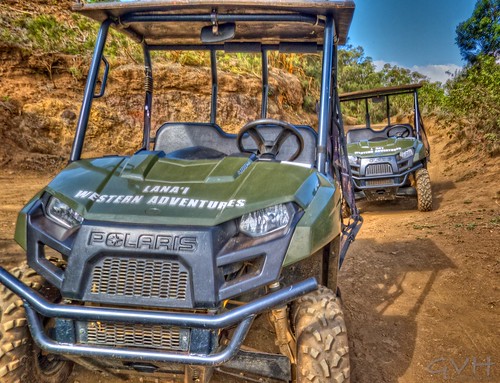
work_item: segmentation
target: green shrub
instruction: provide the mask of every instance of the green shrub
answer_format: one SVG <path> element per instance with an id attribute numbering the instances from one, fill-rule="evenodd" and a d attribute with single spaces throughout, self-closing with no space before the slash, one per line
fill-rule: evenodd
<path id="1" fill-rule="evenodd" d="M 467 67 L 455 76 L 455 78 L 447 83 L 448 96 L 445 103 L 446 110 L 457 120 L 461 119 L 462 121 L 451 135 L 457 139 L 466 147 L 475 146 L 484 148 L 488 154 L 495 156 L 499 154 L 500 150 L 498 137 L 500 133 L 500 66 L 492 56 L 480 56 L 474 64 Z"/>

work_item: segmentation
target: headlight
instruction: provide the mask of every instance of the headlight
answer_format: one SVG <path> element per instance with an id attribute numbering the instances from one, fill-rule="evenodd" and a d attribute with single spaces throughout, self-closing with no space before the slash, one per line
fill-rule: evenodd
<path id="1" fill-rule="evenodd" d="M 358 162 L 358 157 L 356 156 L 349 155 L 348 157 L 349 163 L 352 163 L 357 164 Z"/>
<path id="2" fill-rule="evenodd" d="M 47 206 L 46 211 L 46 216 L 53 221 L 67 228 L 73 228 L 79 225 L 83 222 L 83 217 L 67 205 L 55 197 L 51 197 Z"/>
<path id="3" fill-rule="evenodd" d="M 240 231 L 252 237 L 258 237 L 286 228 L 292 220 L 295 212 L 291 204 L 280 204 L 243 215 L 240 222 Z"/>
<path id="4" fill-rule="evenodd" d="M 402 159 L 404 159 L 412 157 L 414 155 L 414 151 L 413 148 L 410 148 L 400 153 L 401 160 Z"/>

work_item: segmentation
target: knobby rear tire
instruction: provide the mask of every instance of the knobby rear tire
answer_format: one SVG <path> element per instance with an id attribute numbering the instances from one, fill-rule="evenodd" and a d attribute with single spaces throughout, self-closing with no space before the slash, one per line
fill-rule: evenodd
<path id="1" fill-rule="evenodd" d="M 16 295 L 2 285 L 0 291 L 0 382 L 5 383 L 65 383 L 72 371 L 73 363 L 43 353 L 34 343 L 28 327 L 22 300 Z M 24 263 L 19 267 L 15 268 L 10 273 L 35 290 L 48 297 L 54 296 L 55 289 L 33 270 Z"/>
<path id="2" fill-rule="evenodd" d="M 415 178 L 417 194 L 417 206 L 419 211 L 423 212 L 427 212 L 432 210 L 432 205 L 433 201 L 431 185 L 430 177 L 427 169 L 418 169 L 415 173 Z"/>

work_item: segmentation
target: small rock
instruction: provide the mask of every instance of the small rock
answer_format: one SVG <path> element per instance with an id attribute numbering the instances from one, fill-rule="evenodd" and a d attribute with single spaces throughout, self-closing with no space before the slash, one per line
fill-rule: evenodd
<path id="1" fill-rule="evenodd" d="M 61 115 L 62 118 L 67 120 L 72 121 L 76 119 L 76 113 L 68 109 L 67 109 L 63 111 Z"/>

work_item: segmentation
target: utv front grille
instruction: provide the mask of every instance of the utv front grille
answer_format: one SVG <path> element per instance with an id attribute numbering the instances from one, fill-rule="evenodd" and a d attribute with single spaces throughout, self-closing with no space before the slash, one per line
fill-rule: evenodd
<path id="1" fill-rule="evenodd" d="M 161 299 L 182 301 L 186 299 L 188 284 L 189 274 L 179 262 L 167 260 L 161 260 L 126 258 L 114 258 L 108 257 L 94 267 L 90 287 L 90 293 L 93 295 L 119 296 L 133 298 L 140 298 Z"/>
<path id="2" fill-rule="evenodd" d="M 394 184 L 394 180 L 390 178 L 382 178 L 384 179 L 379 179 L 367 180 L 366 183 L 369 186 L 377 186 L 388 185 L 392 185 Z"/>
<path id="3" fill-rule="evenodd" d="M 87 322 L 87 338 L 83 343 L 102 346 L 121 347 L 129 347 L 148 348 L 177 351 L 187 351 L 189 347 L 189 330 L 185 329 L 155 325 L 146 326 L 148 325 L 97 322 Z"/>
<path id="4" fill-rule="evenodd" d="M 393 174 L 393 172 L 391 164 L 385 163 L 381 163 L 383 164 L 372 164 L 367 166 L 366 169 L 366 176 L 373 176 L 384 175 Z"/>

